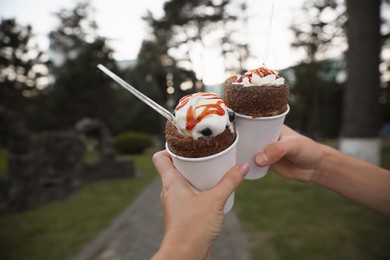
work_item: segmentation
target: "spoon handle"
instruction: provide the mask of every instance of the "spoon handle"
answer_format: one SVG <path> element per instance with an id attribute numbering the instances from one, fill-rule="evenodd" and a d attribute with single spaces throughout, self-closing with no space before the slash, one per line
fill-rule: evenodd
<path id="1" fill-rule="evenodd" d="M 138 98 L 163 116 L 170 121 L 174 123 L 175 119 L 175 118 L 172 113 L 171 113 L 163 107 L 145 95 L 129 84 L 123 80 L 111 71 L 104 66 L 98 63 L 97 67 L 109 76 L 123 87 L 129 91 Z"/>

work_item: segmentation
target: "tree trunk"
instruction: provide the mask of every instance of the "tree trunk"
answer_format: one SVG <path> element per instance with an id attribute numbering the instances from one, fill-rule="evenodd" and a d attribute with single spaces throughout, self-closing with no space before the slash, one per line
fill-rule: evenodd
<path id="1" fill-rule="evenodd" d="M 379 65 L 380 61 L 379 57 L 380 49 L 380 0 L 347 0 L 347 11 L 349 18 L 347 25 L 347 31 L 349 47 L 347 56 L 348 68 L 348 80 L 346 88 L 344 107 L 344 114 L 342 132 L 341 145 L 340 150 L 364 160 L 377 164 L 379 164 L 380 153 L 379 130 L 380 125 L 379 104 Z"/>

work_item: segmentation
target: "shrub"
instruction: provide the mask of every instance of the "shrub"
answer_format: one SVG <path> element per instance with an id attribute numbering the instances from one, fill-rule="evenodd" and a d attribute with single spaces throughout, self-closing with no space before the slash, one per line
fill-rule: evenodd
<path id="1" fill-rule="evenodd" d="M 144 150 L 152 145 L 152 139 L 151 135 L 141 132 L 126 132 L 117 136 L 114 140 L 114 144 L 116 151 L 120 154 L 138 154 L 143 152 Z"/>

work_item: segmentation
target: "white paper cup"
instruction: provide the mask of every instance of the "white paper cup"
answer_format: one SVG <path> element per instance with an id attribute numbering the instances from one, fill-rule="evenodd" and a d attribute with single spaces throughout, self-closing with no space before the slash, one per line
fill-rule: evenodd
<path id="1" fill-rule="evenodd" d="M 239 136 L 238 133 L 233 144 L 225 150 L 214 155 L 198 158 L 191 158 L 179 156 L 170 151 L 166 142 L 166 149 L 173 159 L 173 163 L 177 170 L 199 191 L 206 191 L 214 187 L 223 177 L 236 163 L 236 150 Z M 225 214 L 230 211 L 234 203 L 234 191 L 228 199 L 223 210 Z"/>
<path id="2" fill-rule="evenodd" d="M 252 180 L 261 178 L 266 175 L 269 167 L 258 167 L 254 162 L 255 154 L 261 151 L 269 144 L 276 141 L 278 139 L 284 120 L 290 109 L 288 105 L 287 111 L 279 115 L 267 117 L 261 117 L 253 118 L 253 117 L 236 113 L 235 123 L 240 136 L 237 146 L 237 162 L 242 163 L 248 162 L 250 166 L 250 170 L 244 179 Z"/>

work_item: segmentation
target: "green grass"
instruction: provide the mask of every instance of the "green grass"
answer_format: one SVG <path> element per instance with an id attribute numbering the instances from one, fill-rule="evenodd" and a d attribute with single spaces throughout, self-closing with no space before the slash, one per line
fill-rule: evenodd
<path id="1" fill-rule="evenodd" d="M 8 178 L 7 177 L 7 165 L 6 150 L 1 148 L 0 149 L 0 180 Z"/>
<path id="2" fill-rule="evenodd" d="M 245 181 L 236 192 L 235 210 L 249 239 L 252 259 L 368 259 L 390 259 L 390 221 L 378 216 L 331 192 L 316 186 L 286 180 L 271 173 L 260 180 Z M 34 210 L 0 217 L 0 259 L 32 259 L 66 259 L 77 252 L 107 226 L 156 176 L 150 155 L 134 156 L 137 169 L 143 173 L 142 177 L 126 178 L 88 184 L 65 200 L 51 203 Z M 383 167 L 390 169 L 390 150 L 385 150 L 382 155 Z M 89 161 L 95 161 L 96 157 L 90 154 Z"/>
<path id="3" fill-rule="evenodd" d="M 86 154 L 85 152 L 84 160 L 89 163 L 94 163 L 98 161 L 99 160 L 99 156 L 100 156 L 98 152 L 87 152 Z"/>
<path id="4" fill-rule="evenodd" d="M 390 170 L 390 148 L 384 148 L 386 149 L 382 149 L 381 158 L 381 166 L 386 169 Z"/>
<path id="5" fill-rule="evenodd" d="M 134 198 L 157 176 L 152 164 L 150 155 L 134 156 L 137 169 L 142 173 L 142 177 L 127 178 L 91 183 L 83 187 L 66 200 L 56 202 L 45 205 L 37 209 L 20 213 L 0 217 L 0 259 L 30 259 L 66 259 L 70 256 L 76 254 L 84 245 L 90 241 L 100 232 L 109 225 L 112 220 L 131 203 Z"/>
<path id="6" fill-rule="evenodd" d="M 269 174 L 260 180 L 246 181 L 240 186 L 236 193 L 235 209 L 238 214 L 241 223 L 249 238 L 252 259 L 348 259 L 390 259 L 390 221 L 367 210 L 333 193 L 318 186 L 290 181 L 282 178 L 273 173 Z M 385 153 L 384 157 L 389 159 L 390 153 Z"/>

